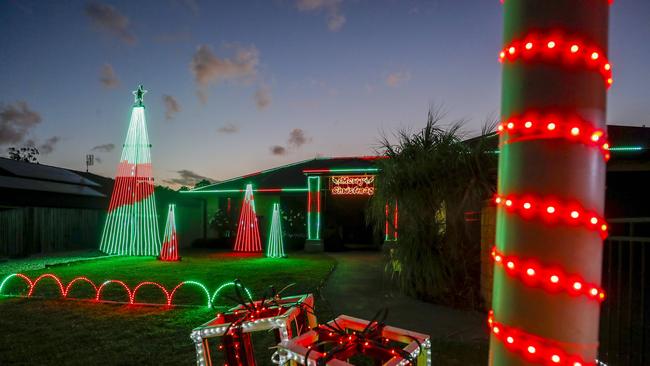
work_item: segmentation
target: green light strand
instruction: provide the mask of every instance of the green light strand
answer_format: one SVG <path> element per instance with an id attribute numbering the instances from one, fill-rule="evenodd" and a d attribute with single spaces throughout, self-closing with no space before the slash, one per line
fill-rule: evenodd
<path id="1" fill-rule="evenodd" d="M 269 234 L 267 246 L 267 257 L 272 258 L 284 258 L 285 254 L 283 246 L 283 235 L 281 222 L 280 205 L 279 203 L 274 203 L 273 206 L 272 217 Z"/>

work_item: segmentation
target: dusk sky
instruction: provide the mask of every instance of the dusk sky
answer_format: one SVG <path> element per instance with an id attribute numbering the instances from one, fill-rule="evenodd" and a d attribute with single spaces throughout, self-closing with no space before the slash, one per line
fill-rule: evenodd
<path id="1" fill-rule="evenodd" d="M 499 0 L 278 0 L 236 1 L 162 0 L 109 2 L 0 0 L 0 151 L 3 156 L 8 146 L 36 145 L 41 149 L 40 163 L 83 170 L 86 153 L 93 153 L 102 161 L 90 170 L 105 176 L 114 176 L 128 125 L 134 90 L 141 82 L 148 91 L 145 100 L 155 177 L 158 184 L 191 184 L 192 174 L 219 180 L 318 156 L 372 155 L 382 132 L 389 134 L 400 128 L 421 128 L 430 104 L 443 104 L 451 120 L 466 117 L 468 136 L 476 135 L 486 117 L 498 114 L 500 102 L 500 65 L 497 60 L 502 34 L 502 12 Z M 617 0 L 611 8 L 609 57 L 613 65 L 615 83 L 609 93 L 608 123 L 650 126 L 650 0 Z"/>

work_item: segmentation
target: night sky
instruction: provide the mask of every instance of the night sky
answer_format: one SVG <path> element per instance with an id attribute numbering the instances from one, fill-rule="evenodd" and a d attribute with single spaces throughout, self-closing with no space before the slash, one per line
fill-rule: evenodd
<path id="1" fill-rule="evenodd" d="M 502 11 L 498 0 L 278 0 L 238 1 L 160 0 L 115 2 L 0 0 L 0 152 L 3 156 L 7 147 L 32 144 L 41 148 L 40 162 L 83 170 L 86 153 L 94 153 L 101 162 L 90 169 L 99 175 L 114 176 L 126 133 L 134 90 L 140 82 L 148 89 L 145 100 L 156 182 L 178 187 L 202 176 L 220 180 L 316 156 L 372 155 L 382 133 L 390 134 L 399 128 L 421 128 L 430 104 L 443 104 L 451 120 L 465 118 L 468 137 L 477 134 L 483 121 L 499 112 L 500 66 L 496 58 L 501 47 Z M 609 92 L 608 123 L 631 125 L 650 125 L 650 12 L 649 0 L 617 0 L 610 10 L 610 58 L 613 64 L 615 83 Z"/>

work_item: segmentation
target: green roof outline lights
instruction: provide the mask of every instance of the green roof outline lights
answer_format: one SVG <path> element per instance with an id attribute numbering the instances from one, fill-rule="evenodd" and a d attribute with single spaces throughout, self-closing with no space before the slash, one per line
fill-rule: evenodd
<path id="1" fill-rule="evenodd" d="M 268 240 L 267 245 L 266 256 L 270 258 L 281 258 L 285 257 L 282 226 L 281 220 L 280 203 L 273 203 L 272 214 Z"/>

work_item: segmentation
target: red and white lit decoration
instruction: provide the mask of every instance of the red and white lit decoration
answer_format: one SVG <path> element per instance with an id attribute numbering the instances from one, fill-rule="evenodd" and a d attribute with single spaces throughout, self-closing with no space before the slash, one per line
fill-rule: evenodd
<path id="1" fill-rule="evenodd" d="M 544 365 L 571 366 L 596 366 L 595 361 L 585 361 L 580 356 L 568 354 L 564 352 L 561 346 L 547 339 L 530 334 L 518 329 L 501 324 L 495 320 L 494 312 L 490 311 L 488 318 L 488 324 L 494 337 L 502 342 L 509 351 L 517 353 L 527 361 Z"/>
<path id="2" fill-rule="evenodd" d="M 374 183 L 375 175 L 356 175 L 358 176 L 349 175 L 345 176 L 332 176 L 330 179 L 330 190 L 332 195 L 374 195 Z"/>
<path id="3" fill-rule="evenodd" d="M 178 252 L 178 241 L 176 228 L 175 221 L 175 207 L 174 203 L 169 205 L 168 216 L 161 251 L 159 258 L 163 261 L 176 261 L 180 260 Z"/>
<path id="4" fill-rule="evenodd" d="M 582 225 L 591 230 L 599 232 L 603 239 L 607 237 L 608 233 L 608 227 L 604 219 L 599 215 L 593 211 L 586 210 L 577 203 L 567 203 L 551 198 L 541 198 L 529 196 L 503 195 L 496 195 L 494 201 L 498 207 L 502 207 L 508 212 L 517 214 L 526 219 L 537 218 L 542 218 L 545 222 L 552 223 L 565 223 L 571 225 Z"/>
<path id="5" fill-rule="evenodd" d="M 606 131 L 595 127 L 590 123 L 578 117 L 572 117 L 568 118 L 553 114 L 543 115 L 532 113 L 522 116 L 511 116 L 507 121 L 500 123 L 497 127 L 497 131 L 502 137 L 501 144 L 508 144 L 526 141 L 544 139 L 563 139 L 600 149 L 605 159 L 608 160 L 610 156 L 609 148 L 610 146 L 607 140 Z"/>
<path id="6" fill-rule="evenodd" d="M 251 339 L 251 333 L 258 332 L 266 334 L 271 330 L 275 334 L 276 340 L 285 341 L 296 335 L 302 334 L 318 324 L 316 318 L 313 314 L 314 302 L 313 295 L 309 294 L 281 298 L 277 295 L 269 298 L 255 301 L 242 298 L 241 304 L 223 313 L 218 313 L 214 319 L 194 329 L 190 336 L 195 345 L 198 366 L 213 366 L 212 353 L 216 351 L 223 352 L 225 365 L 234 366 L 248 366 L 256 364 Z M 216 348 L 212 343 L 217 337 L 221 340 Z M 295 329 L 297 334 L 293 334 Z"/>
<path id="7" fill-rule="evenodd" d="M 501 266 L 508 275 L 515 277 L 527 285 L 533 287 L 538 287 L 543 288 L 551 292 L 563 292 L 573 296 L 584 296 L 602 302 L 605 298 L 605 292 L 598 285 L 589 283 L 579 276 L 565 273 L 559 268 L 543 265 L 534 260 L 524 259 L 514 256 L 505 255 L 499 251 L 494 247 L 491 254 L 494 261 L 497 266 Z"/>
<path id="8" fill-rule="evenodd" d="M 239 219 L 236 240 L 234 248 L 234 252 L 256 252 L 261 253 L 262 249 L 257 216 L 256 216 L 252 185 L 248 184 L 246 188 L 245 196 L 242 205 L 241 213 Z"/>
<path id="9" fill-rule="evenodd" d="M 582 68 L 586 67 L 600 73 L 608 87 L 613 84 L 612 71 L 612 67 L 604 53 L 597 47 L 586 43 L 581 40 L 561 35 L 544 35 L 532 34 L 520 40 L 516 40 L 507 45 L 499 54 L 499 58 L 500 62 L 514 62 L 520 59 L 526 61 L 537 61 L 554 63 L 558 63 L 567 67 L 577 67 Z"/>

